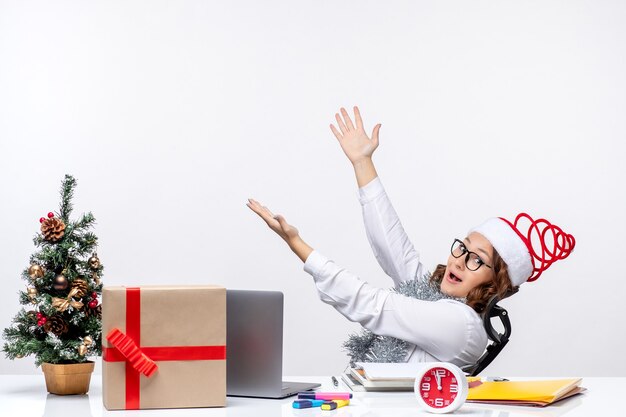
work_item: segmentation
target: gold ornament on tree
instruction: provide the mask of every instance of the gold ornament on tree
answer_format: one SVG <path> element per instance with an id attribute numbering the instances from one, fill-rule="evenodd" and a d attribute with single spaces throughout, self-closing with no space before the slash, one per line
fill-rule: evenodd
<path id="1" fill-rule="evenodd" d="M 69 284 L 67 279 L 64 275 L 65 271 L 62 271 L 64 272 L 56 276 L 54 280 L 53 287 L 55 290 L 62 291 L 66 289 L 67 289 Z"/>
<path id="2" fill-rule="evenodd" d="M 83 303 L 79 301 L 74 300 L 73 297 L 76 297 L 79 290 L 73 287 L 66 298 L 52 297 L 52 305 L 57 311 L 62 312 L 66 310 L 70 306 L 77 309 L 81 309 L 83 307 Z"/>
<path id="3" fill-rule="evenodd" d="M 87 352 L 89 347 L 93 344 L 93 340 L 91 336 L 85 336 L 82 341 L 82 345 L 78 346 L 78 352 L 80 356 L 85 356 Z"/>
<path id="4" fill-rule="evenodd" d="M 85 356 L 88 350 L 87 346 L 86 346 L 83 344 L 78 346 L 78 352 L 80 356 Z"/>
<path id="5" fill-rule="evenodd" d="M 83 279 L 81 278 L 77 278 L 79 279 L 75 279 L 72 283 L 72 290 L 76 290 L 76 294 L 75 292 L 77 298 L 81 298 L 86 294 L 88 290 L 88 286 L 87 282 Z"/>
<path id="6" fill-rule="evenodd" d="M 36 298 L 38 294 L 38 292 L 36 288 L 32 287 L 28 287 L 27 289 L 27 293 L 28 297 L 31 301 L 32 304 L 36 304 L 37 302 Z"/>
<path id="7" fill-rule="evenodd" d="M 43 277 L 44 273 L 44 269 L 39 265 L 34 263 L 32 263 L 28 270 L 28 274 L 30 278 L 34 280 Z"/>
<path id="8" fill-rule="evenodd" d="M 59 241 L 63 238 L 65 229 L 65 223 L 60 219 L 53 217 L 45 219 L 41 222 L 41 232 L 43 236 L 44 240 L 54 243 Z"/>
<path id="9" fill-rule="evenodd" d="M 99 286 L 101 283 L 101 281 L 99 277 L 97 272 L 93 272 L 92 277 L 93 281 L 94 279 L 95 284 Z"/>

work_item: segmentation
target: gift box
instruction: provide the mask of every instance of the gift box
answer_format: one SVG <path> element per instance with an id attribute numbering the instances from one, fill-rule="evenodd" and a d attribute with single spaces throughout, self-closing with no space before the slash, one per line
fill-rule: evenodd
<path id="1" fill-rule="evenodd" d="M 103 403 L 108 410 L 124 409 L 176 408 L 199 407 L 217 407 L 226 405 L 226 289 L 218 286 L 146 286 L 142 287 L 104 287 L 102 306 L 103 372 Z"/>

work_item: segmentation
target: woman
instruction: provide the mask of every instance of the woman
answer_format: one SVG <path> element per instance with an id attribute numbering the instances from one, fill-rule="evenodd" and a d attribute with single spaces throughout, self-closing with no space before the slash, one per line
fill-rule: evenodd
<path id="1" fill-rule="evenodd" d="M 429 301 L 406 297 L 389 290 L 371 286 L 306 244 L 295 227 L 289 225 L 283 216 L 274 214 L 255 200 L 249 198 L 248 207 L 260 216 L 274 232 L 284 239 L 291 249 L 304 263 L 304 270 L 313 276 L 321 300 L 331 305 L 351 321 L 356 321 L 375 334 L 399 338 L 409 343 L 406 361 L 414 362 L 446 361 L 461 366 L 474 364 L 485 350 L 488 340 L 480 314 L 491 297 L 497 295 L 502 298 L 515 292 L 520 283 L 534 280 L 554 261 L 568 256 L 575 244 L 574 238 L 542 219 L 535 221 L 523 213 L 512 223 L 500 218 L 490 219 L 471 231 L 463 240 L 455 239 L 446 265 L 438 265 L 431 278 L 449 298 Z M 391 277 L 396 285 L 409 280 L 422 279 L 426 273 L 387 196 L 372 161 L 372 156 L 379 144 L 380 123 L 374 127 L 371 138 L 365 133 L 359 109 L 354 107 L 355 126 L 344 108 L 336 117 L 338 128 L 331 124 L 330 128 L 354 168 L 357 180 L 367 235 L 375 256 L 385 273 Z M 518 222 L 530 219 L 532 225 L 523 233 Z M 533 248 L 533 231 L 539 241 L 540 253 Z"/>

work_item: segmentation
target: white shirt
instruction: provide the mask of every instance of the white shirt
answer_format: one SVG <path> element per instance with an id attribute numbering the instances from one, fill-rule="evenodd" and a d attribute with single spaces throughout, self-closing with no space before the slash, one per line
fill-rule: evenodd
<path id="1" fill-rule="evenodd" d="M 447 361 L 460 366 L 474 364 L 485 350 L 488 340 L 481 317 L 470 307 L 463 303 L 454 300 L 424 301 L 397 294 L 387 289 L 375 288 L 344 268 L 339 266 L 317 251 L 312 251 L 304 265 L 304 270 L 312 275 L 321 300 L 333 307 L 351 321 L 357 322 L 375 334 L 402 339 L 410 344 L 406 361 L 411 362 Z M 407 236 L 379 178 L 376 178 L 359 190 L 359 199 L 361 203 L 367 236 L 377 261 L 385 272 L 397 284 L 404 281 L 422 278 L 425 271 L 418 254 Z"/>

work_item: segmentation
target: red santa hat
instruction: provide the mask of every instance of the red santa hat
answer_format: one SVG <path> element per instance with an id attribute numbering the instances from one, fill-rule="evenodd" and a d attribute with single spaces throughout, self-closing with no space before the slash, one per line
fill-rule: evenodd
<path id="1" fill-rule="evenodd" d="M 475 228 L 471 229 L 469 233 L 475 232 L 479 233 L 489 240 L 492 245 L 506 264 L 509 277 L 514 286 L 518 286 L 527 281 L 534 281 L 557 260 L 564 259 L 571 253 L 575 245 L 575 240 L 573 236 L 564 232 L 557 226 L 544 219 L 535 220 L 529 215 L 521 212 L 512 223 L 504 218 L 491 218 Z"/>

